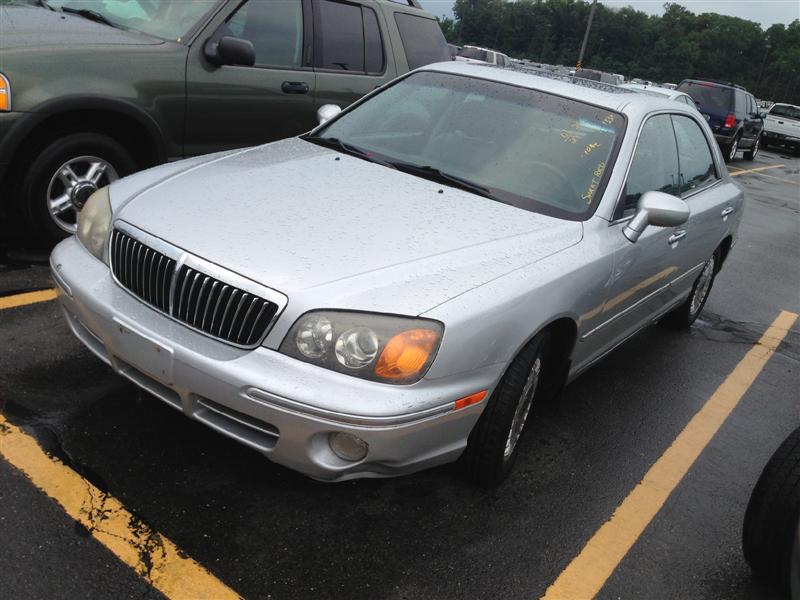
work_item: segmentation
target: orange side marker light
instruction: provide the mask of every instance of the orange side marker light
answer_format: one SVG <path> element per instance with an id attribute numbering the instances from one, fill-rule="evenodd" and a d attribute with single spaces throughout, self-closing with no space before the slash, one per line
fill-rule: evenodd
<path id="1" fill-rule="evenodd" d="M 456 400 L 454 404 L 454 410 L 459 410 L 468 406 L 479 403 L 484 399 L 487 394 L 487 390 L 484 390 L 473 394 L 463 398 Z"/>

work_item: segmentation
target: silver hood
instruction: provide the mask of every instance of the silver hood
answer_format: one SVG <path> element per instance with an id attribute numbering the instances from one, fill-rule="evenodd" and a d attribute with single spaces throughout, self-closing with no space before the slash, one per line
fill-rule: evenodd
<path id="1" fill-rule="evenodd" d="M 116 217 L 187 251 L 286 294 L 291 302 L 307 295 L 326 300 L 320 307 L 343 307 L 418 314 L 483 283 L 577 243 L 582 237 L 582 224 L 532 213 L 327 149 L 296 138 L 255 148 L 170 165 L 123 180 L 110 189 Z"/>

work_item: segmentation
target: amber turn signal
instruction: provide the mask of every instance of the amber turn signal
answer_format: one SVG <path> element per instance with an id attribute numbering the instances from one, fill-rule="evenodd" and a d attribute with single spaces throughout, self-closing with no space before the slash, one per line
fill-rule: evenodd
<path id="1" fill-rule="evenodd" d="M 458 410 L 466 407 L 480 402 L 484 399 L 487 394 L 487 390 L 484 390 L 473 394 L 463 398 L 456 400 L 454 404 L 454 410 Z"/>
<path id="2" fill-rule="evenodd" d="M 412 378 L 428 365 L 432 354 L 437 344 L 439 334 L 435 331 L 427 329 L 412 329 L 400 333 L 391 338 L 383 349 L 375 368 L 375 374 L 381 378 L 395 380 Z"/>
<path id="3" fill-rule="evenodd" d="M 0 112 L 9 112 L 11 109 L 11 90 L 9 80 L 0 72 Z"/>

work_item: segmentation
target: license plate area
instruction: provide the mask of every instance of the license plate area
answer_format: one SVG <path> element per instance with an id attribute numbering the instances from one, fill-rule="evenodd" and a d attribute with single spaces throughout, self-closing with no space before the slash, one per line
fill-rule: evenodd
<path id="1" fill-rule="evenodd" d="M 113 330 L 114 347 L 122 351 L 124 355 L 124 360 L 136 368 L 164 384 L 173 385 L 173 365 L 174 353 L 173 349 L 152 339 L 121 320 L 114 318 L 115 326 Z"/>

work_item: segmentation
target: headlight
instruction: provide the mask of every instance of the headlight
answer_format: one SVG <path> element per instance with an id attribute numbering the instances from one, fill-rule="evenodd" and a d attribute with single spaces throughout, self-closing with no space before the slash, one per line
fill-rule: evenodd
<path id="1" fill-rule="evenodd" d="M 369 380 L 397 384 L 408 384 L 419 380 L 429 368 L 439 348 L 443 331 L 442 324 L 434 320 L 378 314 L 344 311 L 320 310 L 306 313 L 297 320 L 285 337 L 280 347 L 280 352 L 308 363 Z"/>
<path id="2" fill-rule="evenodd" d="M 104 187 L 93 193 L 86 202 L 78 217 L 77 237 L 89 252 L 104 263 L 108 264 L 108 245 L 112 216 L 108 187 Z"/>
<path id="3" fill-rule="evenodd" d="M 7 77 L 0 73 L 0 112 L 11 112 L 11 88 L 10 83 Z"/>

